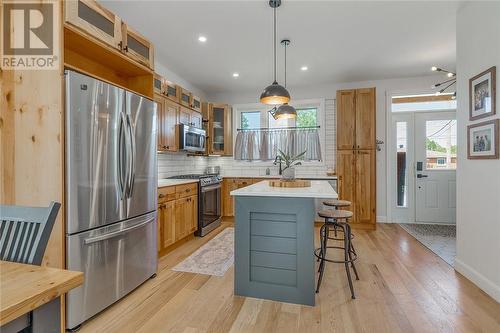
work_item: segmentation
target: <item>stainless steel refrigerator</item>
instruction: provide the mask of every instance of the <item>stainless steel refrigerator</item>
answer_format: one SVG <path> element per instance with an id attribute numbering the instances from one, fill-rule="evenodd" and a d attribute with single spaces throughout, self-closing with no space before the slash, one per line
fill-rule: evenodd
<path id="1" fill-rule="evenodd" d="M 156 133 L 156 106 L 151 100 L 77 72 L 67 70 L 65 74 L 66 102 L 66 259 L 67 269 L 84 272 L 84 284 L 68 293 L 66 300 L 66 327 L 71 330 L 126 295 L 156 273 L 157 265 L 157 245 L 156 212 L 157 200 Z"/>

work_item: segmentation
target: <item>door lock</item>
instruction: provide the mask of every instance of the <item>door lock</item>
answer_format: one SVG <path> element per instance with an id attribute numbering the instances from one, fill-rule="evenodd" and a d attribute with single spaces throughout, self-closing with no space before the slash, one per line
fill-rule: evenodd
<path id="1" fill-rule="evenodd" d="M 417 178 L 426 178 L 429 176 L 427 175 L 421 174 L 417 174 Z"/>

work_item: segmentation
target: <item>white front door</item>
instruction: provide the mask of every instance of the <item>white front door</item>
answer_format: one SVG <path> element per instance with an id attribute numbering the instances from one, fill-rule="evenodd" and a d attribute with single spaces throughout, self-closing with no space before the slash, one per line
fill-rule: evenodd
<path id="1" fill-rule="evenodd" d="M 457 150 L 457 125 L 455 112 L 434 112 L 430 113 L 415 113 L 415 170 L 414 174 L 415 180 L 415 221 L 423 223 L 447 223 L 454 224 L 456 220 L 456 172 Z"/>

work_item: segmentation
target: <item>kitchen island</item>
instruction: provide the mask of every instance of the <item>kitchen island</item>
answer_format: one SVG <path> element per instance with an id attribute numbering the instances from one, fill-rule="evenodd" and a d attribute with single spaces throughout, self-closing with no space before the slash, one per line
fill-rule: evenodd
<path id="1" fill-rule="evenodd" d="M 315 199 L 337 199 L 338 195 L 327 180 L 311 181 L 311 186 L 302 188 L 291 188 L 271 187 L 268 181 L 264 181 L 230 192 L 235 199 L 235 294 L 238 295 L 308 305 L 315 305 L 315 272 L 314 239 Z"/>

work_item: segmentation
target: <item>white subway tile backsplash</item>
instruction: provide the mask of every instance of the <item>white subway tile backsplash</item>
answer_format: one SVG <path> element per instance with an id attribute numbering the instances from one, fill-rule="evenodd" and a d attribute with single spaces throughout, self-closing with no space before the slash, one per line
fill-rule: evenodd
<path id="1" fill-rule="evenodd" d="M 266 169 L 269 168 L 272 175 L 277 174 L 277 167 L 272 165 L 272 163 L 254 162 L 256 163 L 236 161 L 231 157 L 189 157 L 184 153 L 158 153 L 158 178 L 161 179 L 182 174 L 199 173 L 203 173 L 207 166 L 219 165 L 221 168 L 221 173 L 226 176 L 262 176 L 266 174 Z M 304 165 L 295 167 L 297 176 L 324 176 L 328 170 L 335 169 L 336 127 L 335 99 L 325 99 L 325 129 L 323 147 L 323 157 L 324 161 L 320 163 L 308 163 Z"/>

